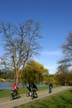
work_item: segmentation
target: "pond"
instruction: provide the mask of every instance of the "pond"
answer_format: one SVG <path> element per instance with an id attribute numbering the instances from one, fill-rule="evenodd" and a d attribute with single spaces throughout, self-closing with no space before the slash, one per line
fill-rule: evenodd
<path id="1" fill-rule="evenodd" d="M 13 83 L 11 82 L 0 82 L 0 90 L 5 89 L 11 89 L 11 87 Z M 21 83 L 20 85 L 19 83 L 19 87 L 22 87 Z"/>
<path id="2" fill-rule="evenodd" d="M 11 89 L 13 83 L 11 82 L 0 82 L 0 90 L 7 89 Z M 38 84 L 37 86 L 39 87 L 44 86 L 46 86 L 46 84 Z M 19 87 L 23 87 L 23 86 L 20 82 Z"/>

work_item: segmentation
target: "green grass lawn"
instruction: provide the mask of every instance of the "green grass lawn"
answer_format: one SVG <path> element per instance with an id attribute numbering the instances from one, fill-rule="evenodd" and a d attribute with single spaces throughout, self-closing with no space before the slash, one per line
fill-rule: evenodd
<path id="1" fill-rule="evenodd" d="M 10 96 L 10 90 L 0 90 L 0 98 L 6 97 Z"/>
<path id="2" fill-rule="evenodd" d="M 33 103 L 28 103 L 24 105 L 17 107 L 18 108 L 72 108 L 72 90 L 67 90 L 69 91 L 65 91 L 60 93 L 55 94 L 55 95 L 44 98 L 37 101 L 31 102 Z"/>
<path id="3" fill-rule="evenodd" d="M 0 90 L 0 98 L 9 97 L 10 95 L 10 90 Z M 20 88 L 19 90 L 19 94 L 25 94 L 26 92 L 26 88 Z M 37 88 L 40 90 L 44 90 L 48 89 L 48 86 L 45 86 Z"/>

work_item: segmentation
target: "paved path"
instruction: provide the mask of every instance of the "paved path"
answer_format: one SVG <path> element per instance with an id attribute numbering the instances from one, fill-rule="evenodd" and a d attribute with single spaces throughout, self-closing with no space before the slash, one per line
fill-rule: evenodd
<path id="1" fill-rule="evenodd" d="M 49 95 L 48 90 L 38 91 L 38 98 L 32 100 L 31 97 L 26 97 L 26 95 L 22 95 L 21 98 L 14 100 L 11 101 L 9 98 L 0 99 L 0 108 L 16 108 L 14 107 L 19 106 L 23 104 L 31 102 L 37 100 L 41 98 L 48 97 L 46 96 L 52 95 L 65 90 L 72 88 L 72 87 L 64 86 L 60 86 L 62 87 L 58 87 L 54 88 L 52 93 L 50 94 Z"/>

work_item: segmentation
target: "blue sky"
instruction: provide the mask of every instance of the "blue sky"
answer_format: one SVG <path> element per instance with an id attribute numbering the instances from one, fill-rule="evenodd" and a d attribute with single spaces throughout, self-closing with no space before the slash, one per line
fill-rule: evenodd
<path id="1" fill-rule="evenodd" d="M 24 22 L 28 19 L 32 19 L 39 22 L 41 26 L 41 33 L 43 37 L 40 43 L 42 47 L 40 56 L 36 57 L 35 56 L 35 61 L 36 60 L 41 63 L 47 68 L 49 69 L 49 71 L 51 74 L 56 72 L 57 64 L 58 60 L 62 57 L 62 51 L 61 46 L 65 41 L 65 39 L 69 32 L 72 32 L 72 0 L 0 0 L 0 23 L 1 21 L 5 22 L 9 22 L 18 24 Z M 2 53 L 1 48 L 1 42 L 0 45 L 0 53 Z M 0 39 L 1 41 L 1 36 Z"/>

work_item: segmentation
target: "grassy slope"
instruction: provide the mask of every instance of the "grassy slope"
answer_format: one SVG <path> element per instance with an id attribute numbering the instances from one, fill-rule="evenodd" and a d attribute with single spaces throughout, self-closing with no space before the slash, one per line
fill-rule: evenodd
<path id="1" fill-rule="evenodd" d="M 48 98 L 41 99 L 32 103 L 27 104 L 17 107 L 18 108 L 72 108 L 72 90 L 67 90 L 69 91 L 66 91 L 56 94 L 52 96 L 46 97 Z"/>

